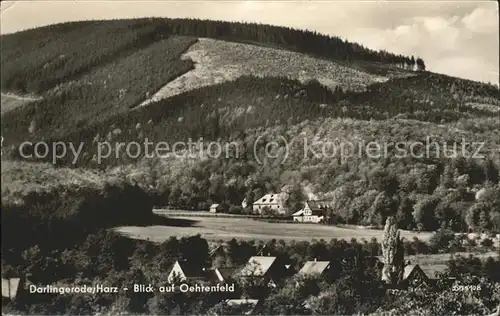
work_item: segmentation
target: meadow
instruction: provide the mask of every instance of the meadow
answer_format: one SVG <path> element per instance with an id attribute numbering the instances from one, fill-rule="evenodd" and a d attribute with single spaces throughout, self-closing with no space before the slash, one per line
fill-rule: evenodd
<path id="1" fill-rule="evenodd" d="M 328 241 L 333 238 L 349 240 L 355 238 L 359 240 L 364 239 L 369 240 L 374 237 L 381 241 L 383 234 L 382 230 L 356 228 L 304 223 L 271 223 L 247 218 L 211 216 L 184 216 L 174 215 L 168 218 L 173 219 L 182 220 L 183 226 L 127 226 L 117 227 L 116 231 L 132 238 L 142 239 L 157 242 L 162 242 L 172 236 L 182 237 L 199 234 L 204 238 L 210 241 L 230 240 L 233 238 L 247 240 L 261 240 L 266 241 L 274 239 L 278 240 L 282 239 L 289 242 L 293 240 L 298 241 L 310 241 L 313 239 L 323 239 Z M 409 239 L 417 237 L 421 240 L 426 241 L 431 237 L 432 233 L 424 232 L 419 232 L 401 231 L 402 237 Z"/>

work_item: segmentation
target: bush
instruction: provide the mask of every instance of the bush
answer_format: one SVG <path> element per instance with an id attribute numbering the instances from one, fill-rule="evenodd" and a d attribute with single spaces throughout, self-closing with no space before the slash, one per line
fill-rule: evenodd
<path id="1" fill-rule="evenodd" d="M 486 238 L 482 240 L 481 245 L 482 246 L 486 248 L 494 248 L 494 243 L 491 238 Z"/>
<path id="2" fill-rule="evenodd" d="M 455 235 L 451 230 L 445 229 L 439 229 L 430 239 L 429 241 L 429 245 L 431 249 L 431 251 L 436 252 L 447 251 L 450 247 L 452 243 L 455 239 Z"/>
<path id="3" fill-rule="evenodd" d="M 235 205 L 231 205 L 229 209 L 229 213 L 232 214 L 242 214 L 243 212 L 243 208 L 241 206 Z"/>

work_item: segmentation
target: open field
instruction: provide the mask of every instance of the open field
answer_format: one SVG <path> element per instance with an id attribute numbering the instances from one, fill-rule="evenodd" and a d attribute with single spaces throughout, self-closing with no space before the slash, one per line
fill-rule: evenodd
<path id="1" fill-rule="evenodd" d="M 464 257 L 468 257 L 470 255 L 483 259 L 487 259 L 489 257 L 495 257 L 499 255 L 499 253 L 494 251 L 484 252 L 476 251 L 478 252 L 457 252 L 452 254 L 450 253 L 435 254 L 425 255 L 415 255 L 407 256 L 406 259 L 411 261 L 412 263 L 417 264 L 425 265 L 438 264 L 447 260 L 450 259 L 451 256 L 456 257 L 460 256 Z"/>
<path id="2" fill-rule="evenodd" d="M 158 215 L 164 216 L 175 217 L 221 217 L 242 218 L 259 217 L 259 215 L 244 215 L 224 213 L 213 213 L 206 211 L 194 211 L 163 209 L 154 209 L 153 212 Z"/>
<path id="3" fill-rule="evenodd" d="M 426 275 L 430 277 L 434 277 L 436 272 L 444 272 L 447 266 L 446 263 L 453 257 L 461 256 L 464 257 L 468 257 L 470 254 L 483 260 L 487 259 L 489 257 L 497 258 L 499 254 L 495 252 L 458 252 L 453 254 L 447 253 L 439 254 L 417 255 L 413 255 L 405 257 L 405 259 L 410 261 L 412 265 L 413 264 L 418 264 L 426 274 Z"/>
<path id="4" fill-rule="evenodd" d="M 333 238 L 350 240 L 351 238 L 355 238 L 359 240 L 363 238 L 369 240 L 374 237 L 380 240 L 383 234 L 382 230 L 352 228 L 302 223 L 271 223 L 245 218 L 235 218 L 208 216 L 172 216 L 168 218 L 181 220 L 185 224 L 181 226 L 149 226 L 145 227 L 133 226 L 120 227 L 116 228 L 117 231 L 132 238 L 147 239 L 157 242 L 161 242 L 167 239 L 171 236 L 189 236 L 198 234 L 210 241 L 229 240 L 233 238 L 249 240 L 260 240 L 283 239 L 284 241 L 322 239 L 329 240 Z M 402 236 L 408 239 L 416 237 L 422 240 L 426 240 L 433 234 L 429 233 L 425 233 L 402 231 Z"/>

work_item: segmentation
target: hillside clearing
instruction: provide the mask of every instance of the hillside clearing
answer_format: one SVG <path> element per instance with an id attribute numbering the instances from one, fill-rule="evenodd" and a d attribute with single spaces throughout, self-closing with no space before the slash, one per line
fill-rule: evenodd
<path id="1" fill-rule="evenodd" d="M 367 85 L 377 82 L 385 82 L 388 78 L 367 73 L 343 66 L 335 62 L 319 59 L 302 54 L 279 49 L 247 44 L 229 42 L 205 38 L 200 38 L 197 43 L 191 46 L 181 58 L 191 60 L 195 63 L 195 69 L 188 72 L 168 83 L 149 99 L 142 103 L 142 105 L 198 88 L 230 81 L 251 73 L 256 76 L 286 77 L 304 82 L 314 79 L 333 90 L 337 85 L 347 90 L 363 90 Z"/>
<path id="2" fill-rule="evenodd" d="M 14 94 L 8 93 L 1 93 L 1 112 L 2 116 L 5 113 L 22 106 L 31 102 L 36 101 L 41 99 L 40 97 L 26 96 L 22 96 Z"/>
<path id="3" fill-rule="evenodd" d="M 313 239 L 321 239 L 330 240 L 334 238 L 350 240 L 351 238 L 355 238 L 359 240 L 363 238 L 369 240 L 374 237 L 380 240 L 383 234 L 383 230 L 349 228 L 314 224 L 274 223 L 270 223 L 251 219 L 241 218 L 231 218 L 191 216 L 175 216 L 170 218 L 191 222 L 191 226 L 148 226 L 144 227 L 134 226 L 117 227 L 115 230 L 131 238 L 143 239 L 158 242 L 162 242 L 172 236 L 189 236 L 199 234 L 204 238 L 210 241 L 229 240 L 233 238 L 248 240 L 263 240 L 282 239 L 286 241 L 309 241 Z M 422 240 L 427 240 L 433 234 L 429 233 L 425 233 L 402 231 L 402 236 L 408 239 L 416 237 Z"/>

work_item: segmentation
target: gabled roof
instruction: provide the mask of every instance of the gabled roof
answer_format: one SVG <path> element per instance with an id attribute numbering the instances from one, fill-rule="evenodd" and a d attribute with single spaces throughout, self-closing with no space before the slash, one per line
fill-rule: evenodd
<path id="1" fill-rule="evenodd" d="M 244 266 L 240 272 L 240 276 L 264 276 L 269 270 L 276 260 L 276 257 L 266 256 L 252 256 L 249 260 L 245 266 Z"/>
<path id="2" fill-rule="evenodd" d="M 299 271 L 298 274 L 307 275 L 315 275 L 322 274 L 329 267 L 330 263 L 329 261 L 307 261 L 304 265 Z"/>
<path id="3" fill-rule="evenodd" d="M 229 299 L 225 301 L 228 306 L 232 306 L 232 307 L 236 306 L 240 306 L 245 309 L 240 312 L 245 315 L 249 315 L 252 314 L 259 303 L 259 300 L 255 299 Z"/>
<path id="4" fill-rule="evenodd" d="M 403 278 L 403 280 L 405 280 L 409 278 L 409 277 L 412 273 L 416 267 L 418 265 L 408 265 L 404 267 Z"/>
<path id="5" fill-rule="evenodd" d="M 305 202 L 309 207 L 312 211 L 321 211 L 330 207 L 332 202 L 331 201 L 313 200 L 309 200 Z"/>
<path id="6" fill-rule="evenodd" d="M 267 194 L 262 197 L 256 201 L 255 200 L 254 205 L 257 204 L 281 204 L 282 202 L 282 194 L 277 194 L 273 193 L 271 194 Z"/>
<path id="7" fill-rule="evenodd" d="M 300 210 L 292 214 L 292 216 L 303 216 L 304 212 L 303 208 L 302 210 Z"/>
<path id="8" fill-rule="evenodd" d="M 2 297 L 5 297 L 10 299 L 14 299 L 16 296 L 21 283 L 21 279 L 19 278 L 14 278 L 6 279 L 2 278 Z"/>
<path id="9" fill-rule="evenodd" d="M 204 269 L 204 267 L 199 264 L 180 260 L 175 263 L 178 263 L 184 274 L 188 279 L 205 279 L 210 280 L 214 278 L 216 273 L 212 270 Z"/>
<path id="10" fill-rule="evenodd" d="M 424 277 L 426 281 L 428 281 L 428 277 L 418 264 L 414 265 L 411 265 L 411 264 L 404 267 L 403 277 L 403 281 L 406 281 L 413 277 L 415 275 L 419 274 L 419 273 Z"/>

